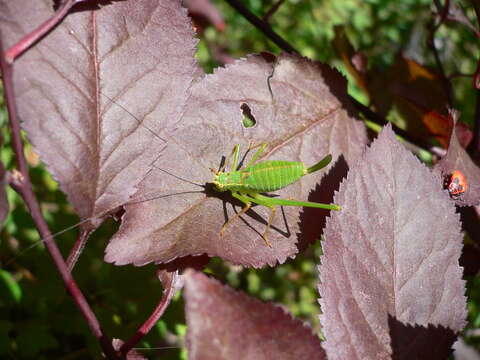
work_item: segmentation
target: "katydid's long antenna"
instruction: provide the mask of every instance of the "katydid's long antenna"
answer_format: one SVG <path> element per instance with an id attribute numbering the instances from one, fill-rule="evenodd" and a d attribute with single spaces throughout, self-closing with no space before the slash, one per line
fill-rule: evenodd
<path id="1" fill-rule="evenodd" d="M 0 268 L 4 268 L 8 266 L 27 252 L 51 239 L 54 239 L 59 236 L 93 219 L 98 218 L 103 216 L 92 216 L 67 227 L 53 234 L 49 237 L 40 239 L 32 244 L 28 246 L 19 253 L 8 260 L 7 260 L 3 266 L 0 266 Z M 180 192 L 174 192 L 174 193 L 157 196 L 152 197 L 144 199 L 132 199 L 128 202 L 123 205 L 125 205 L 141 203 L 166 197 L 184 194 L 204 192 L 202 191 L 184 191 Z M 77 261 L 73 259 L 67 262 L 70 264 Z M 204 188 L 206 186 L 193 183 L 191 183 Z M 167 171 L 161 170 L 163 171 L 168 173 Z M 182 179 L 184 181 L 190 181 Z M 174 176 L 173 174 L 170 175 Z"/>
<path id="2" fill-rule="evenodd" d="M 163 198 L 180 195 L 198 193 L 203 193 L 206 191 L 202 191 L 198 190 L 199 191 L 184 191 L 161 195 L 152 197 L 148 197 L 144 199 L 139 198 L 137 199 L 134 198 L 125 205 L 132 204 L 136 204 L 144 202 L 146 202 Z"/>
<path id="3" fill-rule="evenodd" d="M 4 266 L 5 267 L 9 265 L 18 258 L 28 251 L 37 246 L 43 243 L 48 240 L 53 239 L 58 236 L 79 226 L 97 217 L 90 217 L 74 224 L 58 232 L 53 234 L 46 238 L 43 238 L 27 247 L 18 254 L 6 262 Z"/>
<path id="4" fill-rule="evenodd" d="M 180 180 L 200 187 L 204 187 L 205 186 L 198 183 L 193 182 L 189 180 L 187 180 L 168 171 L 164 169 L 158 167 L 153 164 L 151 166 L 156 169 L 166 173 L 171 176 L 176 178 Z"/>
<path id="5" fill-rule="evenodd" d="M 138 118 L 122 105 L 111 98 L 105 94 L 100 92 L 101 95 L 107 98 L 110 102 L 124 110 L 127 113 L 138 122 L 138 124 L 146 129 L 150 132 L 156 137 L 165 143 L 167 142 L 166 140 L 161 137 L 155 132 L 147 126 L 142 123 Z"/>

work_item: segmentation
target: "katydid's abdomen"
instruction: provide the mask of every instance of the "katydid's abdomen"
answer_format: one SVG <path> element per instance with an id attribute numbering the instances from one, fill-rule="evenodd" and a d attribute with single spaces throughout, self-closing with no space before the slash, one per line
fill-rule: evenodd
<path id="1" fill-rule="evenodd" d="M 221 184 L 222 191 L 244 191 L 250 189 L 260 193 L 265 192 L 272 192 L 283 188 L 297 181 L 306 174 L 311 173 L 325 166 L 331 161 L 331 156 L 329 155 L 318 163 L 308 168 L 301 162 L 278 160 L 271 160 L 263 161 L 240 170 L 227 173 L 222 173 L 218 175 L 217 182 Z"/>
<path id="2" fill-rule="evenodd" d="M 261 162 L 239 171 L 243 188 L 254 189 L 258 192 L 272 192 L 283 188 L 297 181 L 307 173 L 307 169 L 302 162 L 298 162 L 277 160 L 270 160 Z"/>

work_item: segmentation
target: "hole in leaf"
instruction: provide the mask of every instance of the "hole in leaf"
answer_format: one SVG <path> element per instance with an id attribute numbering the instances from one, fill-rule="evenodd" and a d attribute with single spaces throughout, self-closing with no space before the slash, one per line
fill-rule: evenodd
<path id="1" fill-rule="evenodd" d="M 242 111 L 243 117 L 242 122 L 244 127 L 247 128 L 253 127 L 255 126 L 257 122 L 254 116 L 252 115 L 251 110 L 247 103 L 242 103 L 240 107 Z"/>

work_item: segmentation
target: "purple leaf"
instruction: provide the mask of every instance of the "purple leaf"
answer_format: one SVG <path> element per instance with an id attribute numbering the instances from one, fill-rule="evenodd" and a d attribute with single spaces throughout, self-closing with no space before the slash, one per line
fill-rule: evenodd
<path id="1" fill-rule="evenodd" d="M 408 339 L 391 336 L 399 336 L 398 327 L 390 327 L 389 317 L 399 324 L 427 328 L 432 325 L 457 333 L 465 326 L 466 303 L 462 269 L 458 264 L 462 244 L 459 217 L 447 193 L 439 188 L 437 178 L 396 140 L 391 127 L 387 126 L 357 164 L 351 168 L 334 199 L 343 208 L 340 212 L 332 214 L 327 223 L 323 245 L 324 254 L 321 259 L 319 288 L 323 314 L 321 318 L 326 339 L 325 346 L 329 359 L 383 359 L 392 356 L 392 344 L 405 343 Z M 423 336 L 412 339 L 427 344 L 429 337 Z"/>
<path id="2" fill-rule="evenodd" d="M 103 216 L 126 202 L 135 190 L 135 185 L 146 175 L 150 164 L 165 145 L 161 138 L 163 129 L 176 122 L 186 101 L 186 91 L 198 69 L 193 57 L 196 44 L 186 10 L 181 8 L 178 1 L 137 0 L 120 2 L 105 6 L 98 11 L 80 11 L 70 14 L 65 20 L 15 63 L 15 87 L 19 112 L 29 138 L 82 219 Z M 50 1 L 2 1 L 0 5 L 0 18 L 4 43 L 9 47 L 52 14 Z M 124 109 L 136 115 L 136 119 Z"/>
<path id="3" fill-rule="evenodd" d="M 278 210 L 269 235 L 273 248 L 266 247 L 262 236 L 271 211 L 267 208 L 256 205 L 240 219 L 227 227 L 223 238 L 218 234 L 224 223 L 241 210 L 243 205 L 213 191 L 202 194 L 203 189 L 181 179 L 205 184 L 214 178 L 209 168 L 218 169 L 222 156 L 228 157 L 235 144 L 240 144 L 243 153 L 250 144 L 269 143 L 263 158 L 300 161 L 312 166 L 330 152 L 336 160 L 341 154 L 349 164 L 359 157 L 367 140 L 364 125 L 355 119 L 355 114 L 346 96 L 346 81 L 338 72 L 327 66 L 297 57 L 284 55 L 272 62 L 260 56 L 251 56 L 206 76 L 192 86 L 187 108 L 181 121 L 170 135 L 172 139 L 160 155 L 155 167 L 141 183 L 135 197 L 139 202 L 127 206 L 120 230 L 107 247 L 105 260 L 119 265 L 131 263 L 141 265 L 151 262 L 162 263 L 171 261 L 178 257 L 205 254 L 221 257 L 234 263 L 257 267 L 283 262 L 297 252 L 296 248 L 300 207 L 284 207 Z M 277 192 L 280 197 L 306 201 L 311 191 L 327 171 L 323 170 L 304 177 L 299 181 Z M 242 121 L 246 103 L 256 121 L 255 127 L 245 128 Z M 150 201 L 142 201 L 153 197 L 157 199 Z"/>
<path id="4" fill-rule="evenodd" d="M 451 175 L 456 170 L 462 171 L 467 181 L 468 187 L 466 191 L 457 198 L 454 199 L 457 206 L 474 206 L 480 204 L 480 169 L 472 160 L 469 155 L 460 144 L 455 130 L 453 130 L 451 136 L 447 154 L 436 164 L 435 169 L 436 173 L 440 174 L 442 185 L 445 178 Z M 451 110 L 451 115 L 454 120 L 455 125 L 459 116 L 458 112 Z"/>
<path id="5" fill-rule="evenodd" d="M 185 275 L 185 287 L 186 315 L 188 328 L 187 339 L 189 358 L 193 360 L 214 359 L 255 359 L 259 360 L 266 359 L 291 360 L 304 359 L 326 359 L 325 353 L 321 346 L 320 341 L 306 324 L 294 318 L 281 307 L 262 302 L 221 284 L 215 280 L 207 277 L 201 273 L 190 270 Z"/>

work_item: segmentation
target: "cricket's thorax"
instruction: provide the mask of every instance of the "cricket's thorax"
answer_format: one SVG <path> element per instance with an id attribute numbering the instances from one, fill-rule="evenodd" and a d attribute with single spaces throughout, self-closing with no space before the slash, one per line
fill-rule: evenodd
<path id="1" fill-rule="evenodd" d="M 244 191 L 250 189 L 256 192 L 269 192 L 278 190 L 298 180 L 308 172 L 303 163 L 298 162 L 275 160 L 260 162 L 252 166 L 236 171 L 222 173 L 216 174 L 213 183 L 218 191 Z"/>

